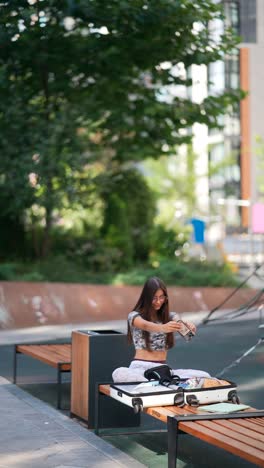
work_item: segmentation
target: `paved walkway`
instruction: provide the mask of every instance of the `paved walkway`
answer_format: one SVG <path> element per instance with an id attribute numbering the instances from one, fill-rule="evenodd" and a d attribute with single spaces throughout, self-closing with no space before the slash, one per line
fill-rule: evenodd
<path id="1" fill-rule="evenodd" d="M 0 468 L 14 467 L 21 468 L 62 468 L 66 467 L 76 468 L 87 467 L 116 468 L 120 467 L 129 468 L 139 468 L 145 466 L 98 437 L 75 421 L 70 419 L 65 415 L 27 393 L 4 378 L 0 377 L 0 459 Z"/>

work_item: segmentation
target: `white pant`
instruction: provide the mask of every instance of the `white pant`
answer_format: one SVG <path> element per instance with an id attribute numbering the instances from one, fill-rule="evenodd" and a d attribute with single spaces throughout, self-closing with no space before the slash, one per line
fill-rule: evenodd
<path id="1" fill-rule="evenodd" d="M 129 367 L 122 367 L 118 368 L 113 371 L 112 376 L 114 382 L 131 382 L 144 381 L 148 380 L 144 377 L 144 372 L 148 369 L 161 365 L 162 363 L 149 361 L 137 360 L 133 360 Z M 191 369 L 172 369 L 173 375 L 176 375 L 182 378 L 201 377 L 209 377 L 211 375 L 204 371 Z"/>

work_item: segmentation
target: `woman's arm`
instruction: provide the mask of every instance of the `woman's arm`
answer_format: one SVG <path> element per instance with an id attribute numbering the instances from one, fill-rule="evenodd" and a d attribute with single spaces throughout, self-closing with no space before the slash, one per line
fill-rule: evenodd
<path id="1" fill-rule="evenodd" d="M 133 325 L 138 328 L 149 332 L 154 332 L 158 333 L 161 332 L 165 333 L 178 332 L 181 328 L 181 324 L 176 322 L 172 320 L 164 324 L 161 324 L 148 321 L 139 316 L 136 316 L 133 322 Z"/>

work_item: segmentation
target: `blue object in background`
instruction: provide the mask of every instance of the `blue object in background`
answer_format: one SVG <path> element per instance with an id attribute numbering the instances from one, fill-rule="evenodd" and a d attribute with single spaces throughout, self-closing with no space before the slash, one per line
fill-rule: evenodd
<path id="1" fill-rule="evenodd" d="M 193 226 L 194 240 L 194 242 L 202 244 L 205 242 L 204 238 L 205 226 L 205 222 L 199 219 L 195 218 L 191 218 L 190 222 Z"/>

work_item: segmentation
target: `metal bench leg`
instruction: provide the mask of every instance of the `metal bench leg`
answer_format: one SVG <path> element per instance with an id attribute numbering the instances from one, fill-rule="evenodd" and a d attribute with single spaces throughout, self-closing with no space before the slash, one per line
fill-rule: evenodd
<path id="1" fill-rule="evenodd" d="M 13 383 L 16 384 L 17 370 L 17 347 L 15 344 L 14 348 L 13 363 Z"/>
<path id="2" fill-rule="evenodd" d="M 177 461 L 178 443 L 178 421 L 173 417 L 168 416 L 167 420 L 168 436 L 168 468 L 176 468 Z"/>
<path id="3" fill-rule="evenodd" d="M 61 377 L 61 368 L 60 364 L 58 364 L 57 373 L 57 408 L 60 409 L 61 409 Z"/>

